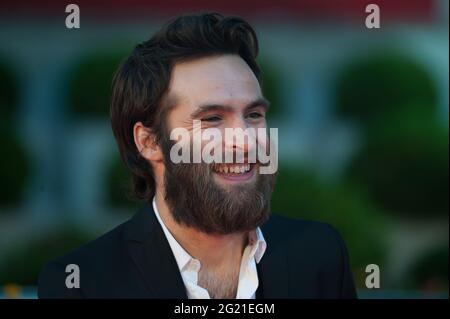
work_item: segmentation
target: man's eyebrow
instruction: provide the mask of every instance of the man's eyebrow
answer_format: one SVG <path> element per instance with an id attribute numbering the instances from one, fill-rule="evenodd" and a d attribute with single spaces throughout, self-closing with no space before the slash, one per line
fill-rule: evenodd
<path id="1" fill-rule="evenodd" d="M 191 118 L 197 118 L 203 114 L 209 112 L 214 111 L 231 112 L 235 109 L 234 108 L 228 105 L 214 104 L 203 104 L 205 105 L 201 105 L 191 114 Z M 263 107 L 266 112 L 269 108 L 270 103 L 264 98 L 260 98 L 248 104 L 245 108 L 245 110 L 246 110 L 257 107 Z"/>
<path id="2" fill-rule="evenodd" d="M 204 105 L 197 106 L 199 107 L 192 113 L 191 114 L 191 118 L 197 118 L 201 116 L 202 114 L 213 111 L 232 112 L 233 110 L 232 106 L 217 104 L 204 104 Z"/>
<path id="3" fill-rule="evenodd" d="M 266 99 L 264 98 L 260 98 L 252 102 L 245 107 L 245 111 L 246 110 L 257 107 L 263 107 L 266 112 L 268 111 L 270 106 L 270 102 Z"/>

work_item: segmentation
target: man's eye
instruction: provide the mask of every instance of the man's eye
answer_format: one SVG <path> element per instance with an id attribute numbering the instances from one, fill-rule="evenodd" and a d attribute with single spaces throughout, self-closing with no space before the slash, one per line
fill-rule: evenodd
<path id="1" fill-rule="evenodd" d="M 252 112 L 248 114 L 247 117 L 252 118 L 250 119 L 255 119 L 263 117 L 263 115 L 261 113 L 257 112 Z"/>
<path id="2" fill-rule="evenodd" d="M 211 117 L 207 117 L 201 120 L 201 121 L 210 122 L 216 122 L 221 120 L 221 117 L 217 116 L 209 116 Z"/>

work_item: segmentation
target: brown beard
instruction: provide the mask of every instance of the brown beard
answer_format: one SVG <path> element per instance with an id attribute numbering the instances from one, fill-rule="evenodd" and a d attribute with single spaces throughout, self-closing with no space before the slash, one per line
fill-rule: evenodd
<path id="1" fill-rule="evenodd" d="M 228 234 L 253 230 L 263 224 L 270 217 L 270 201 L 277 174 L 266 174 L 262 175 L 257 172 L 258 166 L 254 168 L 257 179 L 255 183 L 231 186 L 226 189 L 220 186 L 215 182 L 212 169 L 212 164 L 198 163 L 184 163 L 174 164 L 170 159 L 170 149 L 174 142 L 167 139 L 161 139 L 161 145 L 164 153 L 165 169 L 164 181 L 165 185 L 165 198 L 175 221 L 186 226 L 191 227 L 208 234 Z"/>

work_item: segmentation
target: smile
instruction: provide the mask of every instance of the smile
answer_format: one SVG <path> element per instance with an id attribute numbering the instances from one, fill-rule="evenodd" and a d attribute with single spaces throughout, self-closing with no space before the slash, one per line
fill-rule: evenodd
<path id="1" fill-rule="evenodd" d="M 213 165 L 213 172 L 217 175 L 226 180 L 231 181 L 245 181 L 251 179 L 254 174 L 254 170 L 255 164 L 244 163 L 242 164 L 217 164 Z"/>

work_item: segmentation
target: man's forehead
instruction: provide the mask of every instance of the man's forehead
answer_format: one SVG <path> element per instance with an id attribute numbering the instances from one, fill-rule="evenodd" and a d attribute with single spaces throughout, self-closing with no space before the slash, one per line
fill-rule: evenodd
<path id="1" fill-rule="evenodd" d="M 193 105 L 207 103 L 222 103 L 226 102 L 230 103 L 234 100 L 251 100 L 261 96 L 261 91 L 258 81 L 252 71 L 248 66 L 245 61 L 238 56 L 230 55 L 224 56 L 208 57 L 181 63 L 175 66 L 172 73 L 171 84 L 169 88 L 168 96 L 176 96 L 178 99 Z"/>

